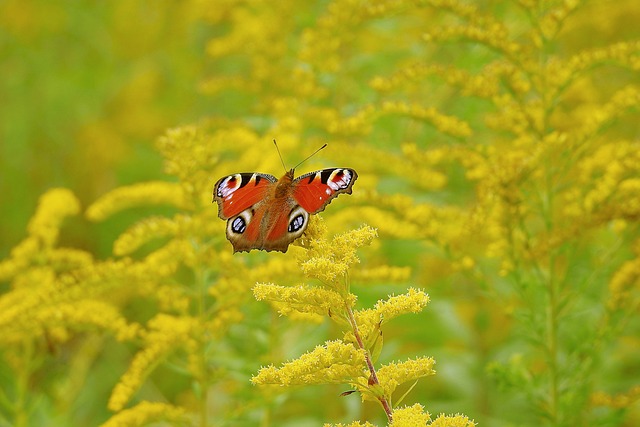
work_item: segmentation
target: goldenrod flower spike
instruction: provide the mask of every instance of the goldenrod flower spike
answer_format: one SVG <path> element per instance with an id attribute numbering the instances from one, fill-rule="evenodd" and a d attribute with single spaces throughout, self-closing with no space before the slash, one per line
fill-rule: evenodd
<path id="1" fill-rule="evenodd" d="M 448 416 L 441 414 L 427 426 L 432 427 L 475 427 L 476 423 L 467 417 L 463 415 L 458 415 Z"/>
<path id="2" fill-rule="evenodd" d="M 345 276 L 350 266 L 359 261 L 356 255 L 356 250 L 360 247 L 370 244 L 373 238 L 377 236 L 377 231 L 373 228 L 366 225 L 361 228 L 344 233 L 335 237 L 330 243 L 323 239 L 310 240 L 310 250 L 304 254 L 304 259 L 301 264 L 302 270 L 306 276 L 316 278 L 324 283 L 333 287 L 340 293 L 345 284 L 344 282 Z"/>
<path id="3" fill-rule="evenodd" d="M 108 405 L 109 409 L 113 411 L 120 411 L 133 396 L 156 365 L 171 353 L 182 347 L 193 348 L 195 344 L 194 336 L 199 327 L 197 319 L 185 316 L 178 317 L 160 314 L 148 322 L 149 331 L 144 334 L 145 347 L 135 355 L 127 371 L 113 389 Z"/>
<path id="4" fill-rule="evenodd" d="M 424 357 L 413 360 L 409 360 L 402 362 L 394 362 L 384 365 L 376 371 L 385 396 L 392 396 L 396 388 L 401 384 L 419 379 L 428 376 L 435 375 L 435 371 L 433 367 L 435 364 L 435 359 L 428 357 Z"/>
<path id="5" fill-rule="evenodd" d="M 43 247 L 51 247 L 56 243 L 61 223 L 67 216 L 77 215 L 80 210 L 80 205 L 78 200 L 70 190 L 59 188 L 50 190 L 41 196 L 39 201 L 38 208 L 35 214 L 29 222 L 27 229 L 30 235 L 39 239 Z"/>
<path id="6" fill-rule="evenodd" d="M 254 287 L 254 296 L 259 300 L 266 300 L 276 304 L 280 314 L 303 313 L 309 315 L 326 315 L 346 329 L 342 341 L 332 341 L 277 368 L 273 365 L 262 369 L 251 379 L 255 385 L 278 385 L 285 386 L 307 384 L 338 383 L 347 384 L 359 391 L 363 400 L 379 401 L 389 420 L 393 420 L 392 395 L 400 384 L 434 374 L 433 366 L 436 361 L 427 357 L 387 364 L 376 371 L 374 363 L 382 347 L 381 325 L 402 314 L 420 312 L 429 301 L 428 295 L 420 290 L 412 288 L 405 294 L 391 297 L 380 301 L 372 309 L 353 311 L 357 297 L 350 292 L 349 269 L 360 261 L 356 254 L 357 248 L 370 244 L 377 234 L 374 228 L 366 226 L 337 235 L 329 242 L 322 235 L 323 230 L 319 221 L 319 228 L 311 227 L 313 235 L 303 245 L 309 249 L 300 254 L 300 266 L 305 275 L 321 280 L 319 286 L 300 285 L 291 287 L 260 283 Z M 422 419 L 427 420 L 429 415 L 422 414 Z M 416 421 L 416 417 L 406 419 Z"/>
<path id="7" fill-rule="evenodd" d="M 155 239 L 166 237 L 172 237 L 176 235 L 180 229 L 179 218 L 172 219 L 161 217 L 152 217 L 137 223 L 131 227 L 118 237 L 114 244 L 113 251 L 116 256 L 121 256 L 130 254 L 146 243 Z"/>
<path id="8" fill-rule="evenodd" d="M 347 424 L 338 423 L 336 424 L 330 424 L 326 423 L 322 426 L 324 427 L 376 427 L 375 425 L 368 422 L 366 422 L 354 421 L 354 422 Z"/>
<path id="9" fill-rule="evenodd" d="M 362 349 L 358 349 L 350 344 L 346 344 L 340 341 L 329 341 L 323 346 L 318 346 L 312 351 L 301 356 L 297 359 L 286 363 L 279 369 L 272 366 L 261 369 L 250 381 L 256 385 L 278 385 L 287 386 L 294 385 L 327 384 L 333 383 L 338 384 L 353 383 L 359 380 L 367 382 L 363 370 L 365 354 Z"/>
<path id="10" fill-rule="evenodd" d="M 279 314 L 288 314 L 292 312 L 315 314 L 326 316 L 331 313 L 336 314 L 343 311 L 345 302 L 344 297 L 332 290 L 319 287 L 314 287 L 303 285 L 292 287 L 279 286 L 271 284 L 259 284 L 254 285 L 253 291 L 255 298 L 260 301 L 264 300 L 281 303 L 282 310 Z M 352 307 L 355 302 L 355 295 L 349 294 L 347 304 Z"/>
<path id="11" fill-rule="evenodd" d="M 86 216 L 93 221 L 102 221 L 117 212 L 138 206 L 147 206 L 155 204 L 160 205 L 168 205 L 183 209 L 188 209 L 192 206 L 187 200 L 183 190 L 180 185 L 168 182 L 157 181 L 137 184 L 124 187 L 120 187 L 103 196 L 92 204 L 86 211 Z"/>
<path id="12" fill-rule="evenodd" d="M 368 309 L 356 310 L 353 314 L 363 341 L 364 343 L 373 342 L 378 334 L 381 326 L 398 316 L 404 314 L 421 312 L 429 302 L 429 297 L 425 292 L 410 287 L 408 294 L 392 296 L 385 300 L 378 301 L 373 309 Z"/>
<path id="13" fill-rule="evenodd" d="M 91 255 L 83 251 L 70 249 L 60 250 L 54 249 L 63 220 L 69 216 L 77 215 L 80 210 L 80 202 L 70 190 L 62 188 L 56 188 L 48 191 L 40 197 L 36 211 L 27 226 L 28 236 L 12 249 L 9 259 L 0 261 L 0 280 L 8 280 L 18 274 L 32 264 L 36 256 L 42 259 L 43 255 L 47 258 L 52 257 L 52 264 L 57 265 L 69 263 L 71 265 L 84 264 L 91 259 Z"/>
<path id="14" fill-rule="evenodd" d="M 389 423 L 389 427 L 406 427 L 427 426 L 431 418 L 429 413 L 424 411 L 424 407 L 419 404 L 414 404 L 413 406 L 401 408 L 396 408 L 393 413 L 393 421 Z"/>
<path id="15" fill-rule="evenodd" d="M 125 341 L 130 340 L 136 337 L 140 330 L 140 326 L 134 323 L 129 324 L 117 309 L 111 305 L 100 301 L 84 300 L 80 302 L 64 303 L 59 303 L 54 306 L 46 306 L 37 311 L 33 319 L 33 325 L 36 326 L 49 328 L 62 327 L 70 329 L 78 329 L 90 327 L 94 327 L 98 330 L 110 331 L 120 341 Z M 18 328 L 19 332 L 25 333 Z M 11 326 L 7 329 L 11 330 Z"/>
<path id="16" fill-rule="evenodd" d="M 418 313 L 422 311 L 430 301 L 429 297 L 424 291 L 410 287 L 407 293 L 395 296 L 392 296 L 385 300 L 378 301 L 374 307 L 374 309 L 379 316 L 386 322 L 402 314 L 413 313 Z"/>
<path id="17" fill-rule="evenodd" d="M 400 283 L 405 282 L 410 278 L 411 272 L 411 267 L 402 267 L 386 265 L 372 267 L 364 266 L 356 270 L 348 272 L 350 279 L 355 282 L 372 283 L 378 282 L 381 283 Z"/>
<path id="18" fill-rule="evenodd" d="M 624 262 L 611 278 L 608 285 L 610 297 L 606 307 L 612 312 L 624 307 L 637 307 L 638 302 L 638 298 L 632 295 L 636 295 L 640 286 L 640 239 L 635 242 L 635 246 L 634 250 L 636 257 L 628 261 Z"/>
<path id="19" fill-rule="evenodd" d="M 612 395 L 602 392 L 594 392 L 590 397 L 590 403 L 592 407 L 603 406 L 614 408 L 619 408 L 621 409 L 630 407 L 640 400 L 640 386 L 635 385 L 631 387 L 628 391 Z"/>
<path id="20" fill-rule="evenodd" d="M 169 423 L 171 425 L 187 425 L 189 421 L 186 411 L 184 408 L 164 403 L 143 401 L 131 408 L 122 411 L 116 414 L 99 427 L 134 427 L 161 422 Z"/>

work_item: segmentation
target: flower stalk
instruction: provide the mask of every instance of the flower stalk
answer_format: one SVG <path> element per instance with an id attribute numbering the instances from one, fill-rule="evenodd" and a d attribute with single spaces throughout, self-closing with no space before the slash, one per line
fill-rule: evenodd
<path id="1" fill-rule="evenodd" d="M 350 306 L 345 305 L 345 309 L 354 335 L 359 347 L 365 352 L 365 362 L 370 373 L 370 377 L 368 381 L 368 385 L 375 389 L 379 388 L 380 384 L 369 350 L 365 346 L 359 332 L 357 324 Z M 379 395 L 377 398 L 381 405 L 387 417 L 390 424 L 393 419 L 393 411 L 390 403 L 384 395 Z"/>
<path id="2" fill-rule="evenodd" d="M 376 229 L 366 226 L 337 235 L 329 242 L 323 237 L 326 231 L 320 222 L 310 227 L 310 240 L 299 261 L 301 267 L 307 276 L 318 280 L 320 285 L 282 286 L 260 283 L 254 287 L 254 295 L 259 300 L 266 300 L 283 315 L 310 314 L 327 316 L 343 328 L 344 338 L 328 342 L 278 368 L 272 365 L 261 369 L 252 379 L 253 384 L 288 386 L 306 384 L 326 384 L 335 383 L 348 384 L 359 392 L 363 400 L 377 401 L 381 406 L 390 425 L 396 425 L 391 399 L 394 392 L 400 384 L 412 382 L 435 373 L 432 368 L 435 362 L 432 358 L 425 357 L 403 362 L 393 362 L 376 369 L 374 359 L 382 347 L 381 326 L 403 313 L 420 313 L 430 300 L 422 290 L 410 288 L 406 294 L 389 296 L 377 302 L 373 308 L 355 310 L 356 295 L 351 294 L 349 277 L 366 277 L 379 276 L 383 270 L 378 266 L 374 267 L 375 275 L 369 274 L 366 266 L 360 266 L 358 274 L 352 274 L 351 267 L 361 262 L 356 253 L 357 248 L 371 243 L 376 236 Z M 410 413 L 410 419 L 424 419 L 425 415 L 421 406 L 409 412 L 400 412 L 400 418 Z M 386 269 L 388 278 L 398 277 L 396 269 Z M 464 426 L 473 425 L 465 422 Z"/>

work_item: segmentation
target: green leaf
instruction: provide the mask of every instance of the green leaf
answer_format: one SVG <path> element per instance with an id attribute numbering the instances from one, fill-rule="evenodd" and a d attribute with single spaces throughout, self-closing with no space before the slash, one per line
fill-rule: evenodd
<path id="1" fill-rule="evenodd" d="M 394 407 L 398 407 L 404 399 L 412 390 L 417 384 L 419 380 L 416 380 L 408 389 L 398 400 L 394 406 Z"/>

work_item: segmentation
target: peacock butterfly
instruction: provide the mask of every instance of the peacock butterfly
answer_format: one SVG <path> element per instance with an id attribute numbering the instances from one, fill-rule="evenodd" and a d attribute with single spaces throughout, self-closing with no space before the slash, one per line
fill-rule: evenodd
<path id="1" fill-rule="evenodd" d="M 272 175 L 260 173 L 236 173 L 219 179 L 213 188 L 213 201 L 218 202 L 218 215 L 222 220 L 227 220 L 226 235 L 235 252 L 249 251 L 253 249 L 286 252 L 290 243 L 301 236 L 307 228 L 310 215 L 323 211 L 333 198 L 343 193 L 350 194 L 358 175 L 355 170 L 347 168 L 329 168 L 313 172 L 294 178 L 294 169 L 303 162 L 288 171 L 279 179 Z M 325 144 L 312 155 L 327 145 Z"/>

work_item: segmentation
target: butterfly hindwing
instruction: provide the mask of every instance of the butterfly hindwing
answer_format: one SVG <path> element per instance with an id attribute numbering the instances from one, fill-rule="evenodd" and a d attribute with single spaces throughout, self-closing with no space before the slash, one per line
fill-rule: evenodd
<path id="1" fill-rule="evenodd" d="M 266 251 L 274 250 L 286 252 L 288 245 L 301 236 L 307 228 L 309 219 L 309 213 L 301 207 L 297 205 L 293 205 L 289 200 L 287 204 L 290 208 L 276 213 L 275 220 L 272 227 L 265 236 L 264 247 Z"/>
<path id="2" fill-rule="evenodd" d="M 271 175 L 258 173 L 237 173 L 222 178 L 215 184 L 213 192 L 213 198 L 218 204 L 218 214 L 221 219 L 228 219 L 237 215 L 263 200 L 271 186 L 277 182 L 277 178 Z"/>
<path id="3" fill-rule="evenodd" d="M 226 233 L 227 237 L 232 244 L 235 252 L 249 251 L 255 249 L 286 252 L 290 243 L 302 235 L 307 226 L 310 215 L 290 198 L 282 199 L 268 198 L 241 212 L 228 220 Z"/>
<path id="4" fill-rule="evenodd" d="M 341 193 L 351 194 L 353 185 L 358 176 L 355 170 L 346 168 L 329 168 L 306 174 L 301 176 L 294 180 L 292 195 L 296 202 L 306 211 L 310 214 L 314 214 L 323 210 L 326 206 L 334 198 Z"/>
<path id="5" fill-rule="evenodd" d="M 268 205 L 263 202 L 259 202 L 255 207 L 250 207 L 241 212 L 227 221 L 227 226 L 226 233 L 227 239 L 233 244 L 234 252 L 243 251 L 249 251 L 254 248 L 261 248 L 260 240 L 262 231 L 261 229 L 264 216 Z"/>

